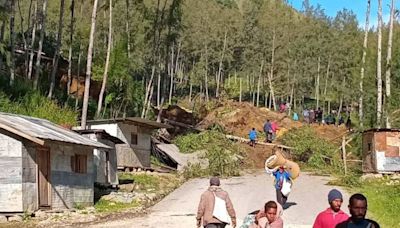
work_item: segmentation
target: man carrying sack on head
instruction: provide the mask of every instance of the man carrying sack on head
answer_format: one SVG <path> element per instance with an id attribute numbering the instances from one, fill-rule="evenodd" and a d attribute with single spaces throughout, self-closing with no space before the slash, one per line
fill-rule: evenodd
<path id="1" fill-rule="evenodd" d="M 197 222 L 197 228 L 201 227 L 202 219 L 204 228 L 225 228 L 226 225 L 229 224 L 234 228 L 236 227 L 236 215 L 231 201 L 227 192 L 221 189 L 220 185 L 220 181 L 218 177 L 212 177 L 210 180 L 210 186 L 201 196 L 201 197 L 196 218 Z"/>

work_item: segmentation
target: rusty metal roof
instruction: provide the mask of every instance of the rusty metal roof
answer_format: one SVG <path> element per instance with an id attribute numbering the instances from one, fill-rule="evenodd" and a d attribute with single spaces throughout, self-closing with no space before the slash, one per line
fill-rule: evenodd
<path id="1" fill-rule="evenodd" d="M 396 128 L 373 128 L 365 130 L 362 132 L 400 132 L 400 129 Z"/>
<path id="2" fill-rule="evenodd" d="M 47 140 L 76 144 L 93 147 L 100 148 L 111 148 L 103 144 L 87 138 L 71 130 L 66 129 L 47 120 L 43 119 L 26 116 L 0 112 L 0 128 L 17 135 L 39 144 L 44 145 Z"/>
<path id="3" fill-rule="evenodd" d="M 160 123 L 155 121 L 149 120 L 143 118 L 137 117 L 128 117 L 126 118 L 104 119 L 100 120 L 93 120 L 87 121 L 87 124 L 90 125 L 101 124 L 110 123 L 114 123 L 121 122 L 134 124 L 143 126 L 156 129 L 159 128 L 172 128 L 172 126 L 168 124 Z"/>

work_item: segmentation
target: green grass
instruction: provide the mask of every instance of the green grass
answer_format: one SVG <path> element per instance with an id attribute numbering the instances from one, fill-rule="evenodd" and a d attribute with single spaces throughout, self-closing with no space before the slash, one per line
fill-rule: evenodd
<path id="1" fill-rule="evenodd" d="M 122 211 L 129 208 L 134 208 L 140 206 L 140 203 L 136 201 L 131 202 L 133 203 L 127 204 L 109 201 L 101 199 L 95 204 L 96 211 L 100 213 L 109 212 L 117 212 Z"/>
<path id="2" fill-rule="evenodd" d="M 136 184 L 140 186 L 140 189 L 153 190 L 158 190 L 160 185 L 160 181 L 161 181 L 159 177 L 150 175 L 142 174 L 122 173 L 120 173 L 118 174 L 120 182 L 121 181 L 132 181 Z"/>
<path id="3" fill-rule="evenodd" d="M 386 185 L 391 181 L 386 179 L 387 180 L 381 180 L 367 181 L 363 182 L 361 186 L 350 190 L 359 192 L 363 194 L 367 197 L 368 201 L 368 216 L 375 220 L 383 227 L 393 228 L 400 227 L 400 217 L 398 216 L 400 211 L 400 184 L 398 183 L 394 185 Z"/>

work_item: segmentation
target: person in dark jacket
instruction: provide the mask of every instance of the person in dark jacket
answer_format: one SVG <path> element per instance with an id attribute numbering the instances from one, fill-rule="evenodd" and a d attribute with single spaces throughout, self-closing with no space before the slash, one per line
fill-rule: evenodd
<path id="1" fill-rule="evenodd" d="M 271 143 L 272 141 L 273 133 L 272 128 L 272 124 L 269 119 L 268 121 L 267 119 L 267 121 L 264 125 L 263 129 L 265 133 L 266 137 L 266 141 L 265 139 L 266 142 Z"/>
<path id="2" fill-rule="evenodd" d="M 365 218 L 367 211 L 367 200 L 365 196 L 361 194 L 357 193 L 351 196 L 349 200 L 349 206 L 348 206 L 351 217 L 347 220 L 337 225 L 336 228 L 380 228 L 379 224 L 376 222 L 372 220 L 368 219 Z"/>

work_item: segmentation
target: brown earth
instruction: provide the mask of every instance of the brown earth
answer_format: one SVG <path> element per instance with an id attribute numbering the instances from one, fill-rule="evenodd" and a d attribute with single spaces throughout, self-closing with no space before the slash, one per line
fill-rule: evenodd
<path id="1" fill-rule="evenodd" d="M 280 113 L 272 111 L 267 108 L 260 108 L 256 107 L 249 103 L 245 102 L 240 103 L 232 101 L 225 101 L 223 104 L 212 111 L 198 124 L 199 127 L 205 129 L 211 126 L 216 124 L 222 126 L 227 133 L 242 137 L 246 137 L 253 126 L 258 132 L 263 132 L 263 125 L 268 119 L 272 121 L 276 121 L 279 127 L 284 131 L 294 128 L 303 126 L 300 122 L 293 121 L 284 113 Z"/>
<path id="2" fill-rule="evenodd" d="M 217 105 L 217 107 L 206 115 L 204 119 L 197 125 L 199 128 L 206 129 L 213 125 L 219 125 L 229 134 L 242 137 L 247 138 L 248 134 L 253 126 L 259 132 L 263 132 L 263 126 L 266 120 L 276 121 L 280 129 L 277 134 L 277 139 L 274 143 L 279 144 L 279 138 L 286 132 L 291 129 L 300 127 L 305 125 L 302 122 L 294 121 L 284 113 L 280 113 L 264 108 L 255 107 L 251 104 L 246 102 L 241 103 L 232 101 L 225 101 Z M 243 146 L 247 159 L 246 166 L 250 168 L 264 168 L 264 163 L 267 158 L 273 154 L 273 147 L 257 144 L 255 148 L 245 145 Z M 317 133 L 318 136 L 340 145 L 342 137 L 346 132 L 346 128 L 342 126 L 312 124 L 312 126 Z M 260 136 L 258 140 L 264 140 L 264 136 Z"/>

